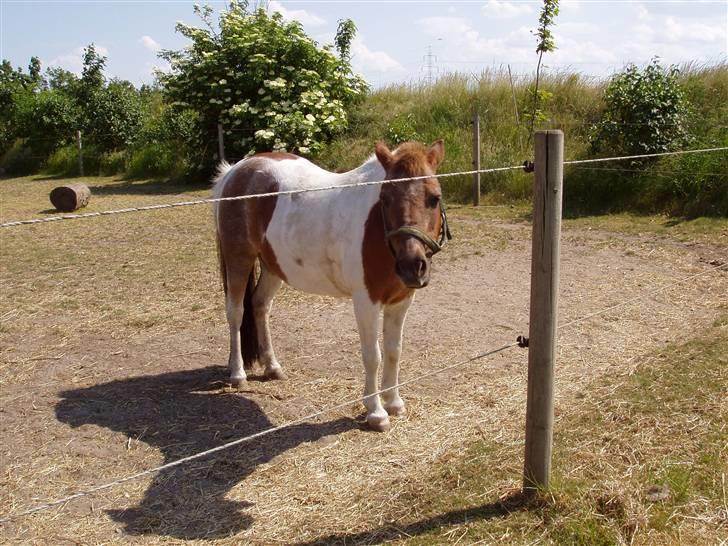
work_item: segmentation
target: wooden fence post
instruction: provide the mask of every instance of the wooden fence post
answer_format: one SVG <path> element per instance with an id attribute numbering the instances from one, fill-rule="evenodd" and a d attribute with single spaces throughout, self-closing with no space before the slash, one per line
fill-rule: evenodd
<path id="1" fill-rule="evenodd" d="M 80 130 L 76 130 L 76 138 L 78 154 L 78 160 L 79 172 L 80 176 L 84 176 L 83 152 L 82 145 L 82 134 Z"/>
<path id="2" fill-rule="evenodd" d="M 218 161 L 226 161 L 225 155 L 224 138 L 224 132 L 222 124 L 218 123 L 217 127 L 218 141 Z"/>
<path id="3" fill-rule="evenodd" d="M 472 124 L 473 126 L 473 169 L 477 171 L 481 170 L 480 155 L 480 120 L 479 113 L 476 108 L 473 114 Z M 473 206 L 479 206 L 480 202 L 480 185 L 481 177 L 479 171 L 473 175 Z"/>
<path id="4" fill-rule="evenodd" d="M 533 221 L 528 372 L 528 383 L 524 475 L 523 487 L 524 493 L 533 494 L 540 488 L 548 488 L 550 475 L 553 428 L 553 391 L 559 281 L 559 256 L 562 202 L 564 136 L 561 130 L 537 131 L 535 137 L 535 175 Z"/>

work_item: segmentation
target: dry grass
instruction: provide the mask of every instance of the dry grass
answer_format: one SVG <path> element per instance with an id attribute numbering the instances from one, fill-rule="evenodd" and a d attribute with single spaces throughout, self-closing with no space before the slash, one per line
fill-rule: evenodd
<path id="1" fill-rule="evenodd" d="M 723 315 L 705 332 L 689 342 L 669 345 L 635 360 L 630 367 L 599 378 L 575 395 L 568 406 L 560 405 L 555 428 L 554 476 L 551 491 L 538 502 L 525 503 L 508 493 L 508 483 L 493 489 L 504 471 L 518 473 L 511 465 L 514 444 L 485 437 L 471 445 L 467 452 L 428 479 L 426 489 L 413 494 L 413 501 L 421 505 L 426 516 L 399 528 L 391 526 L 377 530 L 380 537 L 396 538 L 407 544 L 439 544 L 459 538 L 466 544 L 533 543 L 568 544 L 717 544 L 728 538 L 728 509 L 726 493 L 728 470 L 728 376 L 728 315 Z"/>
<path id="2" fill-rule="evenodd" d="M 585 499 L 606 512 L 622 513 L 608 498 L 598 501 L 634 471 L 619 458 L 647 417 L 592 423 L 589 416 L 625 408 L 608 404 L 627 396 L 624 384 L 667 346 L 694 338 L 725 312 L 728 275 L 717 272 L 575 327 L 560 339 L 557 411 L 562 430 L 574 429 L 574 435 L 557 438 L 557 476 L 556 503 L 504 515 L 520 479 L 525 385 L 525 353 L 513 350 L 454 374 L 411 386 L 403 394 L 411 413 L 384 436 L 360 430 L 360 406 L 289 430 L 256 443 L 4 526 L 0 531 L 3 542 L 258 543 L 372 543 L 414 535 L 413 542 L 526 543 L 542 536 L 556 541 L 572 522 L 601 532 L 602 516 L 572 508 Z M 2 506 L 5 514 L 208 448 L 357 396 L 362 385 L 357 333 L 348 303 L 283 290 L 275 305 L 273 327 L 279 356 L 291 379 L 283 384 L 251 381 L 245 391 L 233 392 L 225 384 L 226 332 L 208 209 L 196 207 L 0 231 L 0 412 Z M 464 207 L 451 210 L 456 240 L 437 261 L 433 286 L 419 297 L 408 319 L 403 371 L 405 379 L 507 341 L 524 332 L 527 323 L 529 227 L 517 207 L 474 212 Z M 703 271 L 708 261 L 726 256 L 721 245 L 680 243 L 668 228 L 666 237 L 608 229 L 608 217 L 600 227 L 565 225 L 562 272 L 562 321 L 569 321 L 680 277 Z M 205 190 L 137 183 L 141 189 L 110 179 L 98 179 L 93 206 L 95 210 L 205 195 Z M 0 181 L 3 221 L 37 215 L 46 207 L 47 192 L 57 182 L 19 179 Z M 646 535 L 642 526 L 634 536 L 659 543 L 672 541 L 678 520 L 686 533 L 688 517 L 706 518 L 694 535 L 716 542 L 724 528 L 708 530 L 716 515 L 713 505 L 690 501 L 690 509 Z M 578 427 L 598 427 L 613 438 L 610 444 L 581 442 Z M 710 415 L 691 424 L 690 439 L 712 430 Z M 645 448 L 640 468 L 652 463 L 658 476 L 661 452 Z M 623 490 L 625 521 L 642 517 Z M 656 426 L 656 445 L 679 458 L 680 451 L 663 442 Z M 709 414 L 715 397 L 695 402 Z M 568 475 L 559 461 L 577 461 Z M 477 530 L 469 521 L 486 517 Z M 696 345 L 696 355 L 710 354 Z"/>

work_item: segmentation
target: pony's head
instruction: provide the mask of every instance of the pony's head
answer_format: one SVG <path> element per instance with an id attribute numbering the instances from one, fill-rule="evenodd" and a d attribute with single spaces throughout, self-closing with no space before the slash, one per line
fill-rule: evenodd
<path id="1" fill-rule="evenodd" d="M 442 192 L 435 173 L 444 157 L 444 147 L 442 139 L 428 147 L 408 141 L 391 152 L 383 142 L 376 145 L 375 152 L 377 158 L 385 170 L 387 180 L 411 177 L 427 177 L 422 179 L 385 184 L 381 186 L 380 199 L 386 241 L 395 261 L 395 271 L 404 284 L 412 289 L 426 286 L 430 279 L 430 263 L 433 254 L 439 251 L 442 244 L 449 234 L 441 202 Z"/>

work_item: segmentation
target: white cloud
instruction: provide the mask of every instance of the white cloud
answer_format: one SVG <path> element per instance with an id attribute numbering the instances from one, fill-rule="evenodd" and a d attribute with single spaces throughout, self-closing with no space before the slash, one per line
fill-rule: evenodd
<path id="1" fill-rule="evenodd" d="M 650 14 L 646 6 L 644 5 L 638 5 L 637 7 L 638 15 L 638 19 L 642 21 L 645 21 L 650 19 Z"/>
<path id="2" fill-rule="evenodd" d="M 418 19 L 417 24 L 423 28 L 424 32 L 432 36 L 456 34 L 472 29 L 463 18 L 448 16 L 434 16 Z"/>
<path id="3" fill-rule="evenodd" d="M 44 65 L 50 67 L 59 67 L 70 71 L 80 76 L 83 65 L 83 55 L 84 47 L 78 47 L 68 53 L 57 56 Z M 99 55 L 108 57 L 108 50 L 106 47 L 95 44 L 96 51 Z"/>
<path id="4" fill-rule="evenodd" d="M 711 42 L 725 40 L 726 33 L 725 29 L 720 23 L 711 25 L 703 22 L 699 22 L 679 21 L 671 16 L 665 17 L 666 36 L 669 41 L 690 41 Z"/>
<path id="5" fill-rule="evenodd" d="M 571 11 L 581 9 L 582 5 L 581 0 L 562 0 L 560 3 L 560 10 L 567 8 Z"/>
<path id="6" fill-rule="evenodd" d="M 605 47 L 591 40 L 577 39 L 557 35 L 556 34 L 556 41 L 559 45 L 557 50 L 547 56 L 545 61 L 547 64 L 552 61 L 561 65 L 579 64 L 580 65 L 588 64 L 603 65 L 607 64 L 620 65 L 620 58 L 613 48 Z"/>
<path id="7" fill-rule="evenodd" d="M 524 3 L 517 3 L 505 1 L 493 0 L 489 0 L 481 9 L 481 13 L 487 17 L 498 18 L 510 18 L 522 16 L 533 12 L 532 6 Z"/>
<path id="8" fill-rule="evenodd" d="M 556 25 L 554 32 L 559 34 L 572 36 L 573 35 L 577 35 L 596 36 L 600 31 L 599 25 L 587 22 L 564 22 Z"/>
<path id="9" fill-rule="evenodd" d="M 400 63 L 386 52 L 379 50 L 371 50 L 365 43 L 362 37 L 357 37 L 353 40 L 351 49 L 352 55 L 352 64 L 356 70 L 363 73 L 378 72 L 383 73 L 385 72 L 390 73 L 403 72 L 405 69 Z"/>
<path id="10" fill-rule="evenodd" d="M 269 3 L 269 12 L 279 12 L 284 20 L 291 21 L 295 20 L 304 25 L 315 26 L 326 24 L 326 20 L 316 15 L 305 10 L 291 10 L 283 6 L 279 1 L 274 0 Z"/>
<path id="11" fill-rule="evenodd" d="M 161 49 L 161 45 L 156 41 L 148 35 L 143 35 L 138 41 L 147 49 L 151 51 L 156 53 Z"/>
<path id="12" fill-rule="evenodd" d="M 425 34 L 443 39 L 445 50 L 449 52 L 448 57 L 441 59 L 441 63 L 451 69 L 462 71 L 463 67 L 460 63 L 474 63 L 478 62 L 484 65 L 527 61 L 533 58 L 531 51 L 536 49 L 531 45 L 532 37 L 527 29 L 522 28 L 508 35 L 495 38 L 486 37 L 472 27 L 466 19 L 456 17 L 437 16 L 420 19 L 416 22 Z"/>

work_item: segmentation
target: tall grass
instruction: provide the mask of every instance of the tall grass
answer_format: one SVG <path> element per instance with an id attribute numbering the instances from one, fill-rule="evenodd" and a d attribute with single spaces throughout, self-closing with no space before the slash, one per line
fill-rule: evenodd
<path id="1" fill-rule="evenodd" d="M 473 76 L 449 73 L 430 86 L 423 84 L 402 84 L 385 87 L 370 94 L 352 113 L 349 131 L 326 148 L 317 160 L 333 170 L 347 170 L 357 165 L 372 151 L 376 140 L 388 140 L 391 146 L 398 144 L 390 137 L 408 132 L 428 143 L 443 137 L 446 145 L 446 158 L 440 172 L 466 171 L 472 169 L 472 114 L 476 109 L 480 113 L 481 135 L 480 155 L 482 168 L 517 165 L 532 157 L 533 151 L 527 148 L 528 126 L 522 117 L 529 109 L 534 81 L 532 76 L 516 76 L 512 84 L 506 69 L 495 69 Z M 603 166 L 628 169 L 624 171 L 567 169 L 565 176 L 565 205 L 572 214 L 629 210 L 690 215 L 728 215 L 728 175 L 727 154 L 684 157 L 678 156 L 650 162 L 609 164 Z M 566 158 L 573 159 L 591 157 L 594 128 L 606 107 L 603 101 L 605 81 L 566 71 L 555 71 L 541 76 L 540 88 L 552 93 L 545 105 L 546 119 L 537 122 L 537 129 L 559 128 L 565 132 Z M 728 62 L 710 66 L 693 64 L 682 67 L 681 81 L 690 105 L 688 124 L 692 147 L 728 145 Z M 518 171 L 483 175 L 481 184 L 485 202 L 502 203 L 531 198 L 531 179 Z M 464 176 L 440 180 L 448 199 L 464 202 L 471 198 L 471 177 Z"/>

